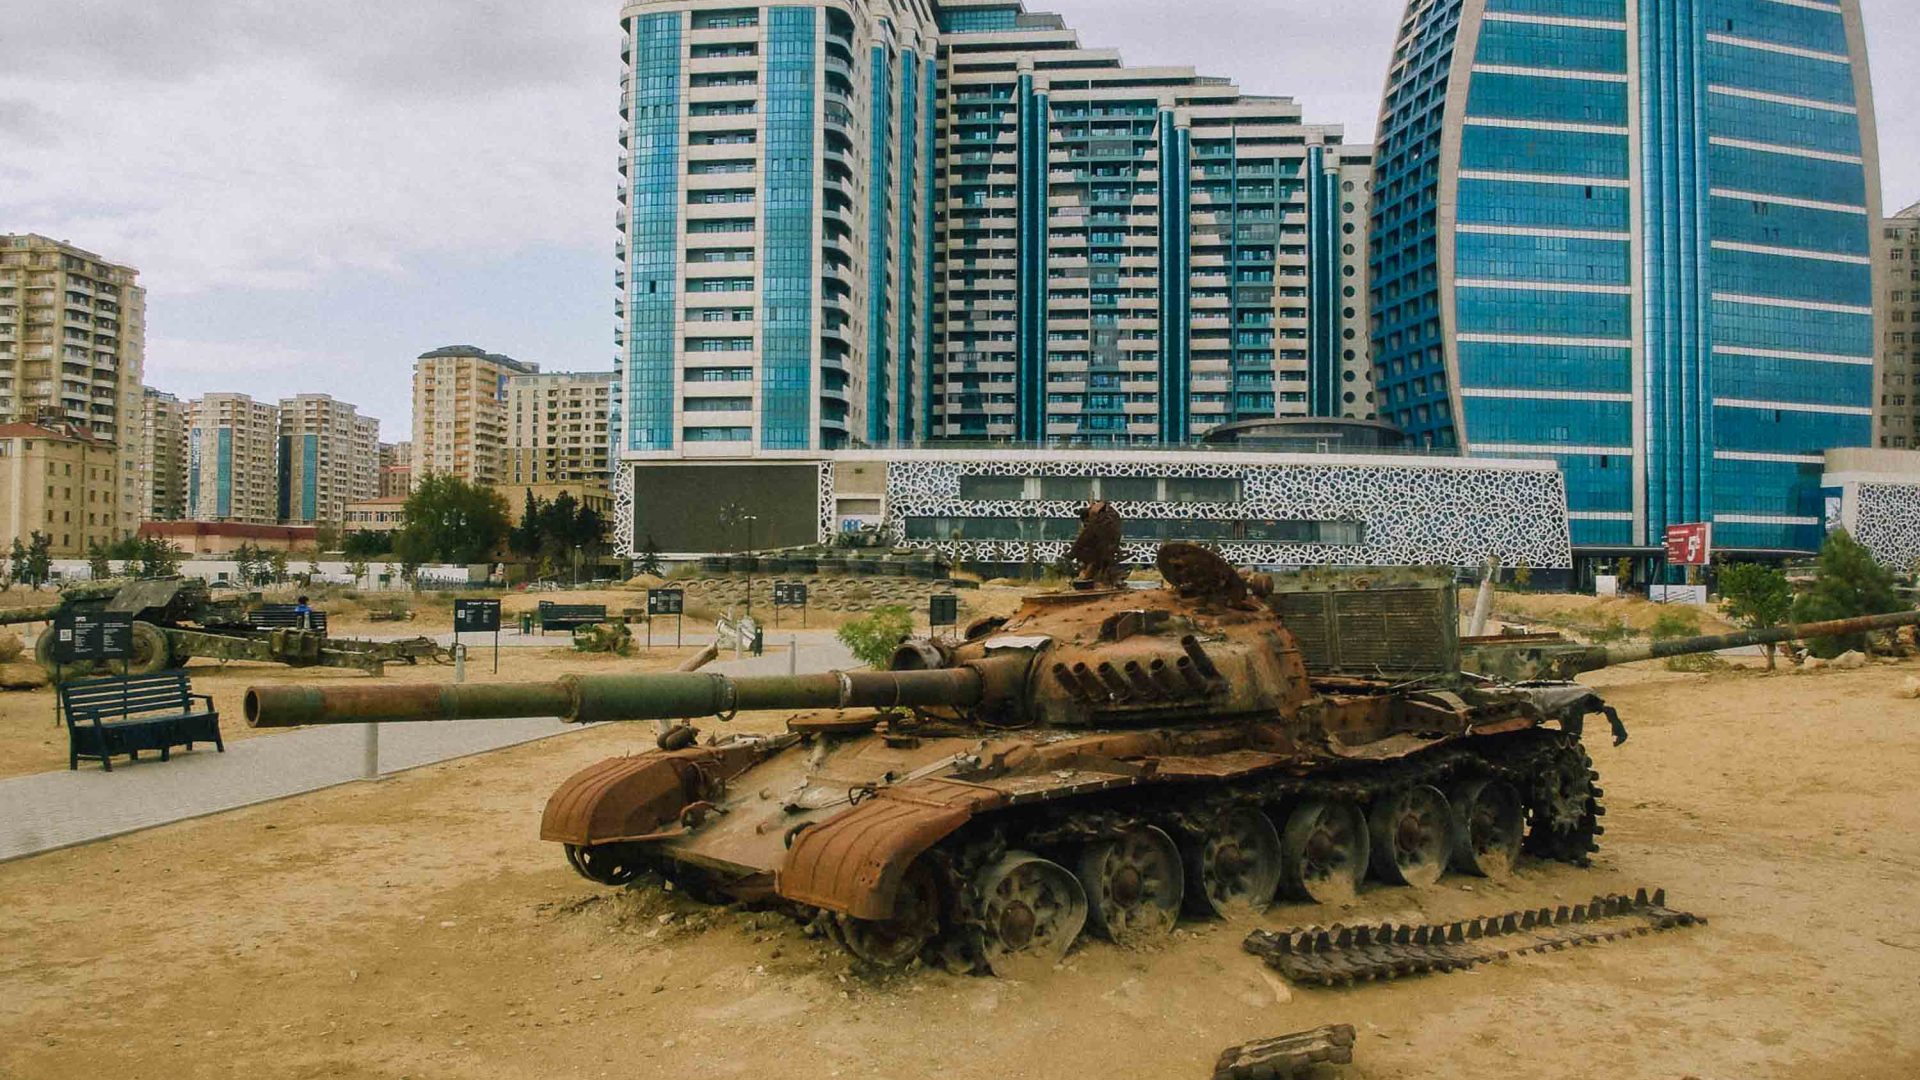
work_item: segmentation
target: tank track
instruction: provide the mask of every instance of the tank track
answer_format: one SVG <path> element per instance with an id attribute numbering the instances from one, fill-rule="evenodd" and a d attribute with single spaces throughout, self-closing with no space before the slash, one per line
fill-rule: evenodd
<path id="1" fill-rule="evenodd" d="M 1352 1063 L 1356 1032 L 1352 1025 L 1337 1024 L 1246 1043 L 1228 1049 L 1221 1054 L 1215 1066 L 1214 1080 L 1289 1080 L 1314 1074 L 1320 1065 L 1343 1065 Z"/>
<path id="2" fill-rule="evenodd" d="M 1164 828 L 1178 840 L 1196 838 L 1223 815 L 1239 807 L 1265 809 L 1316 799 L 1367 803 L 1385 793 L 1424 784 L 1442 786 L 1456 779 L 1487 777 L 1508 781 L 1522 794 L 1528 808 L 1526 850 L 1539 857 L 1585 867 L 1602 832 L 1599 778 L 1577 735 L 1553 729 L 1536 728 L 1437 747 L 1404 759 L 1349 763 L 1307 776 L 1263 774 L 1234 780 L 1130 788 L 1007 809 L 978 817 L 925 854 L 945 898 L 941 933 L 929 947 L 927 959 L 957 972 L 984 970 L 980 943 L 987 930 L 972 881 L 1011 850 L 1028 850 L 1052 857 L 1078 844 L 1116 837 L 1128 829 L 1147 824 Z"/>
<path id="3" fill-rule="evenodd" d="M 1450 972 L 1508 957 L 1562 949 L 1706 923 L 1703 917 L 1667 908 L 1664 890 L 1639 890 L 1633 895 L 1596 896 L 1590 904 L 1537 909 L 1446 924 L 1312 927 L 1278 932 L 1254 930 L 1242 945 L 1295 983 L 1325 987 L 1350 986 L 1358 982 L 1437 972 Z"/>

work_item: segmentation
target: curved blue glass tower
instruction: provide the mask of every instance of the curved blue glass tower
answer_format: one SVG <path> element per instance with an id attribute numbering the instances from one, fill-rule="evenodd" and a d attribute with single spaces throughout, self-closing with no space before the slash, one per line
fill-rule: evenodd
<path id="1" fill-rule="evenodd" d="M 1555 457 L 1566 473 L 1576 546 L 1612 549 L 1657 544 L 1669 524 L 1712 520 L 1720 548 L 1811 550 L 1821 538 L 1821 451 L 1870 444 L 1872 422 L 1874 310 L 1870 239 L 1881 212 L 1871 96 L 1857 0 L 1409 0 L 1383 102 L 1373 204 L 1371 272 L 1378 412 L 1419 440 L 1477 455 Z"/>

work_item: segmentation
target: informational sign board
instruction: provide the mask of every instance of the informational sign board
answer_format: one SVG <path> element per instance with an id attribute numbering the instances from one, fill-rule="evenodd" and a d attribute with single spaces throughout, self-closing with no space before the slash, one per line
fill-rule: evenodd
<path id="1" fill-rule="evenodd" d="M 501 601 L 484 599 L 456 599 L 454 603 L 455 634 L 497 632 L 501 629 L 502 606 Z"/>
<path id="2" fill-rule="evenodd" d="M 1688 566 L 1705 566 L 1709 564 L 1711 555 L 1711 525 L 1704 522 L 1668 526 L 1665 535 L 1666 561 L 1669 565 Z"/>
<path id="3" fill-rule="evenodd" d="M 679 589 L 649 589 L 647 595 L 647 627 L 646 648 L 650 651 L 652 645 L 654 621 L 656 617 L 673 616 L 676 620 L 676 648 L 681 646 L 684 618 L 685 592 Z"/>
<path id="4" fill-rule="evenodd" d="M 464 633 L 491 633 L 494 637 L 493 671 L 497 674 L 499 659 L 499 635 L 501 627 L 501 601 L 492 599 L 456 599 L 454 603 L 454 647 L 461 647 L 460 636 Z"/>
<path id="5" fill-rule="evenodd" d="M 802 626 L 806 625 L 808 602 L 808 585 L 803 582 L 776 582 L 773 587 L 773 602 L 775 610 L 775 625 L 779 626 L 783 609 L 798 608 L 802 611 Z"/>
<path id="6" fill-rule="evenodd" d="M 929 617 L 930 627 L 955 626 L 958 620 L 958 597 L 952 594 L 933 595 L 929 599 Z"/>
<path id="7" fill-rule="evenodd" d="M 132 613 L 90 612 L 70 609 L 57 615 L 54 625 L 57 663 L 65 664 L 110 660 L 126 660 L 132 657 L 132 629 L 134 620 Z"/>

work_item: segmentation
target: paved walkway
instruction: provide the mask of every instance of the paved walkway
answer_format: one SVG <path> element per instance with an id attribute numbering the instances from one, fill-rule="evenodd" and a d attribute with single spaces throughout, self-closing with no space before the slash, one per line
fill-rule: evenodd
<path id="1" fill-rule="evenodd" d="M 165 765 L 146 754 L 138 764 L 118 759 L 111 774 L 86 761 L 79 771 L 60 771 L 0 780 L 0 862 L 351 782 L 363 777 L 367 728 L 357 725 L 290 732 L 234 742 L 223 755 L 206 748 L 178 753 Z M 378 725 L 379 771 L 388 774 L 582 730 L 549 718 L 488 722 Z M 819 672 L 849 665 L 852 657 L 825 631 L 771 635 L 766 656 L 717 662 L 709 670 L 739 675 L 787 673 L 792 662 L 784 648 L 789 637 L 799 636 L 798 671 Z"/>

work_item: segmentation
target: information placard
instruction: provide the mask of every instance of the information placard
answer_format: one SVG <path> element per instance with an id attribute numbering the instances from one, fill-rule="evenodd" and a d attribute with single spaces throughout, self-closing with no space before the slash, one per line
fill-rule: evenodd
<path id="1" fill-rule="evenodd" d="M 647 610 L 650 615 L 682 615 L 684 610 L 684 591 L 676 589 L 653 589 L 648 591 L 647 600 Z"/>
<path id="2" fill-rule="evenodd" d="M 933 595 L 929 599 L 929 617 L 930 627 L 955 626 L 958 620 L 958 597 L 952 594 Z"/>
<path id="3" fill-rule="evenodd" d="M 455 633 L 484 632 L 498 632 L 501 627 L 502 602 L 498 600 L 482 599 L 456 599 L 454 603 Z"/>

